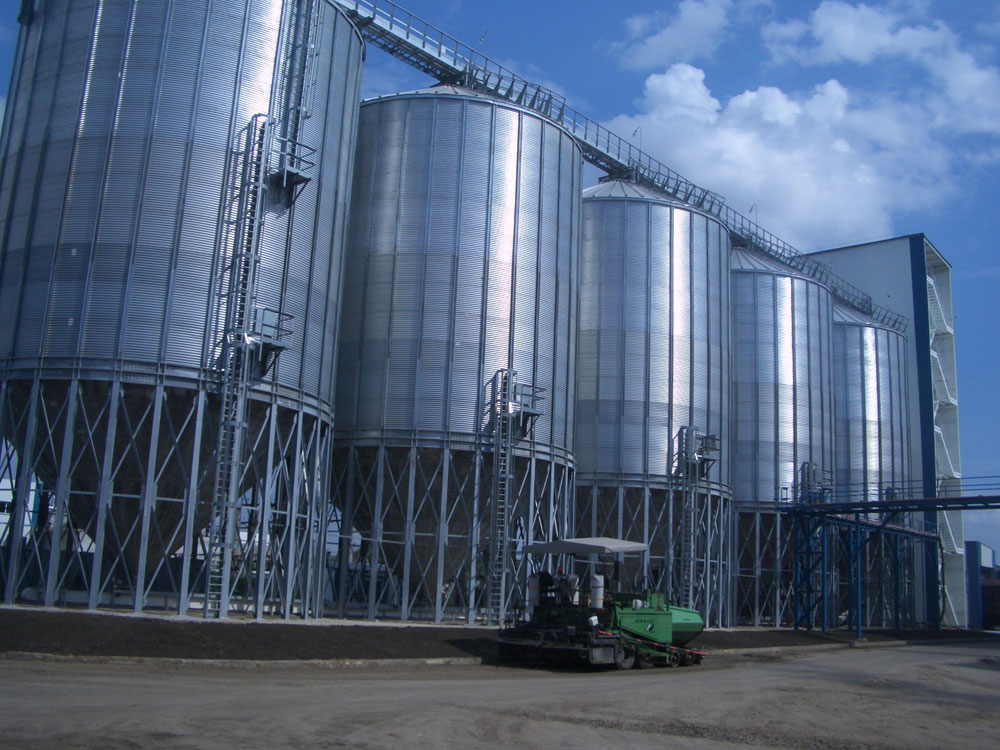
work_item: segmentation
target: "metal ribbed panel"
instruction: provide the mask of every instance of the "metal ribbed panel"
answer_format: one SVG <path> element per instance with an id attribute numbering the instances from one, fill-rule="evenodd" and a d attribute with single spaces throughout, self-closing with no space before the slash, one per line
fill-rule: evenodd
<path id="1" fill-rule="evenodd" d="M 691 424 L 728 442 L 729 379 L 728 362 L 721 354 L 728 351 L 728 313 L 729 235 L 716 221 L 635 186 L 604 183 L 585 192 L 582 255 L 580 331 L 578 358 L 577 445 L 578 484 L 588 484 L 601 474 L 625 475 L 638 487 L 650 478 L 664 478 L 672 461 L 673 439 L 680 427 Z M 719 460 L 711 470 L 711 480 L 728 483 L 728 462 Z"/>
<path id="2" fill-rule="evenodd" d="M 189 0 L 182 2 L 53 0 L 24 4 L 0 148 L 0 403 L 7 476 L 12 460 L 26 469 L 9 518 L 29 512 L 28 486 L 50 489 L 53 510 L 46 530 L 48 571 L 20 565 L 40 553 L 4 552 L 4 597 L 9 604 L 27 590 L 16 576 L 46 577 L 40 597 L 47 604 L 79 600 L 80 586 L 88 608 L 126 601 L 138 613 L 154 590 L 180 612 L 208 590 L 204 552 L 212 548 L 210 516 L 229 460 L 242 470 L 233 572 L 229 579 L 244 611 L 316 614 L 325 556 L 314 537 L 326 520 L 331 450 L 336 346 L 347 206 L 354 153 L 363 44 L 359 31 L 332 0 Z M 268 307 L 289 319 L 276 363 L 264 377 L 251 367 L 249 398 L 239 397 L 238 436 L 219 440 L 222 343 L 225 323 L 229 257 L 256 257 L 241 268 L 253 313 Z M 310 162 L 295 197 L 278 180 L 298 180 L 290 150 Z M 8 546 L 38 546 L 16 523 L 6 530 Z M 274 315 L 253 333 L 273 334 Z M 249 207 L 238 218 L 233 205 Z"/>
<path id="3" fill-rule="evenodd" d="M 175 377 L 196 378 L 208 366 L 215 335 L 211 329 L 226 182 L 227 155 L 252 116 L 270 111 L 277 87 L 274 76 L 282 0 L 163 3 L 57 2 L 49 2 L 22 31 L 22 50 L 8 102 L 0 188 L 0 217 L 5 231 L 0 282 L 0 308 L 9 324 L 0 336 L 0 355 L 9 367 L 42 368 L 54 358 L 85 358 L 110 375 L 125 361 L 165 366 Z M 297 140 L 316 150 L 311 178 L 291 209 L 268 211 L 260 244 L 259 303 L 294 316 L 293 335 L 277 366 L 277 384 L 330 409 L 341 260 L 363 46 L 357 30 L 332 3 L 319 5 L 320 41 L 310 62 L 311 117 L 303 121 Z"/>
<path id="4" fill-rule="evenodd" d="M 834 312 L 833 339 L 834 367 L 834 397 L 836 440 L 836 497 L 842 500 L 883 499 L 892 488 L 901 493 L 910 475 L 910 455 L 908 437 L 905 337 L 847 310 L 837 307 Z"/>
<path id="5" fill-rule="evenodd" d="M 369 101 L 362 106 L 349 240 L 338 377 L 338 434 L 343 442 L 384 430 L 398 436 L 415 432 L 435 444 L 449 436 L 474 439 L 482 428 L 486 384 L 499 368 L 516 368 L 519 381 L 546 389 L 542 412 L 533 429 L 533 446 L 542 453 L 571 451 L 572 357 L 575 351 L 576 224 L 579 220 L 580 152 L 574 142 L 559 128 L 524 110 L 449 87 Z"/>
<path id="6" fill-rule="evenodd" d="M 734 439 L 731 448 L 734 498 L 743 503 L 772 503 L 776 498 L 789 497 L 803 463 L 813 464 L 822 475 L 833 472 L 833 422 L 831 338 L 832 296 L 827 288 L 776 263 L 737 251 L 733 256 L 731 304 L 732 322 Z"/>

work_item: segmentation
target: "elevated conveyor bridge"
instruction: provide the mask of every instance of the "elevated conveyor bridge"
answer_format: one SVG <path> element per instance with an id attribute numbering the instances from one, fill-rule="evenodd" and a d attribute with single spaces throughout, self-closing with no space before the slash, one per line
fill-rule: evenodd
<path id="1" fill-rule="evenodd" d="M 900 614 L 902 610 L 900 574 L 907 545 L 921 549 L 925 557 L 933 562 L 939 553 L 940 539 L 936 524 L 926 521 L 941 511 L 985 510 L 1000 509 L 1000 484 L 983 482 L 997 477 L 969 478 L 970 490 L 990 490 L 992 494 L 931 498 L 897 498 L 876 501 L 856 500 L 841 502 L 799 502 L 787 507 L 793 523 L 793 590 L 795 627 L 810 629 L 817 625 L 826 630 L 837 601 L 831 601 L 830 580 L 844 570 L 848 573 L 849 595 L 847 605 L 847 622 L 861 638 L 863 619 L 863 593 L 866 586 L 864 556 L 866 549 L 880 543 L 891 558 L 894 574 L 892 610 L 895 614 L 895 628 L 901 628 Z M 935 625 L 941 613 L 928 612 L 929 618 Z"/>
<path id="2" fill-rule="evenodd" d="M 737 239 L 751 249 L 773 258 L 827 285 L 837 300 L 883 324 L 899 330 L 905 330 L 906 321 L 902 316 L 873 303 L 870 297 L 838 277 L 825 265 L 800 253 L 791 246 L 726 205 L 722 196 L 698 186 L 567 104 L 564 97 L 529 81 L 389 0 L 335 0 L 360 28 L 366 41 L 443 83 L 461 85 L 475 91 L 525 107 L 560 125 L 577 139 L 586 160 L 616 178 L 628 179 L 652 188 L 675 200 L 717 217 Z"/>

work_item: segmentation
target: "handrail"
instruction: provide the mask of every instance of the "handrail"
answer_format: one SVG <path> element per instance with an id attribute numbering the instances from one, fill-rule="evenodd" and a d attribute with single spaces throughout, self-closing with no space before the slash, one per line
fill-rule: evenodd
<path id="1" fill-rule="evenodd" d="M 726 205 L 721 195 L 700 187 L 566 103 L 565 97 L 524 79 L 480 52 L 389 0 L 334 0 L 357 24 L 366 40 L 444 83 L 461 84 L 471 89 L 524 106 L 558 124 L 577 139 L 585 159 L 613 176 L 642 184 L 719 218 L 730 232 L 753 249 L 796 269 L 828 286 L 836 300 L 895 330 L 905 331 L 908 321 L 902 316 L 873 302 L 871 297 L 834 274 L 828 266 L 800 253 L 793 247 Z"/>
<path id="2" fill-rule="evenodd" d="M 724 204 L 724 198 L 691 182 L 608 129 L 567 104 L 565 97 L 528 81 L 473 48 L 388 0 L 335 0 L 358 24 L 365 38 L 385 50 L 444 82 L 458 83 L 498 98 L 509 100 L 537 112 L 560 125 L 579 141 L 587 160 L 617 176 L 635 179 L 718 216 Z"/>

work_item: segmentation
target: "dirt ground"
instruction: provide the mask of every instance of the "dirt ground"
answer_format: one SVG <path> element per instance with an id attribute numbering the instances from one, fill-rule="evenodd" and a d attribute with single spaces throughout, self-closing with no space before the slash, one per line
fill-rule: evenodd
<path id="1" fill-rule="evenodd" d="M 0 652 L 25 652 L 63 655 L 263 660 L 441 658 L 475 657 L 490 659 L 495 653 L 496 630 L 484 627 L 372 624 L 359 624 L 324 620 L 314 624 L 300 621 L 208 621 L 167 616 L 156 617 L 4 607 L 0 609 Z M 736 629 L 707 631 L 695 643 L 706 650 L 809 645 L 853 639 L 854 634 L 843 631 L 828 633 L 787 630 Z M 968 631 L 865 631 L 865 638 L 871 641 L 961 637 L 967 637 Z"/>
<path id="2" fill-rule="evenodd" d="M 196 750 L 214 748 L 515 748 L 527 750 L 665 748 L 798 748 L 826 750 L 994 747 L 1000 734 L 997 697 L 1000 692 L 1000 639 L 984 643 L 950 642 L 922 645 L 814 650 L 786 649 L 752 657 L 721 653 L 697 667 L 616 672 L 467 665 L 332 669 L 309 664 L 240 668 L 176 663 L 93 663 L 0 659 L 0 748 L 24 748 Z"/>

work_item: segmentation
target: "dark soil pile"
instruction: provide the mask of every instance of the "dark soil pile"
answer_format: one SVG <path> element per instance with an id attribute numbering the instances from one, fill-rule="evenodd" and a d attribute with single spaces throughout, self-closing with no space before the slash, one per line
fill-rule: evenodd
<path id="1" fill-rule="evenodd" d="M 164 657 L 170 658 L 270 660 L 427 658 L 436 657 L 487 657 L 495 653 L 495 632 L 489 629 L 458 627 L 352 625 L 293 622 L 258 622 L 204 621 L 181 618 L 175 619 L 16 609 L 0 609 L 0 652 L 10 651 L 98 656 Z"/>
<path id="2" fill-rule="evenodd" d="M 278 621 L 252 622 L 230 621 L 205 621 L 183 618 L 160 618 L 65 611 L 0 608 L 0 652 L 30 652 L 62 655 L 266 660 L 419 658 L 460 657 L 492 658 L 495 654 L 496 630 L 478 627 L 416 625 L 408 626 L 331 624 Z M 854 639 L 853 633 L 842 631 L 824 633 L 817 631 L 735 629 L 704 632 L 692 645 L 708 650 L 811 645 Z M 962 630 L 918 631 L 864 631 L 868 641 L 966 637 L 976 633 Z"/>

